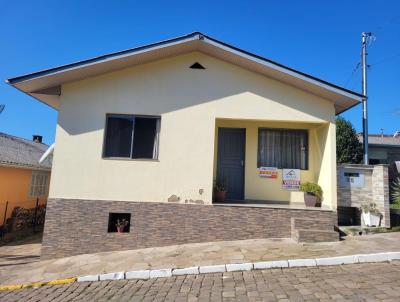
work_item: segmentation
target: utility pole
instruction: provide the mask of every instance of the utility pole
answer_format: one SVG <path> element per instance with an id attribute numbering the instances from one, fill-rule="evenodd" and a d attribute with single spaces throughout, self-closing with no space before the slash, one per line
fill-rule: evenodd
<path id="1" fill-rule="evenodd" d="M 372 36 L 372 32 L 362 32 L 362 49 L 361 54 L 362 76 L 362 93 L 364 96 L 362 103 L 363 107 L 362 113 L 363 127 L 363 138 L 364 160 L 364 164 L 369 165 L 368 152 L 368 123 L 367 100 L 367 64 L 366 60 L 367 52 L 367 47 L 368 39 Z"/>

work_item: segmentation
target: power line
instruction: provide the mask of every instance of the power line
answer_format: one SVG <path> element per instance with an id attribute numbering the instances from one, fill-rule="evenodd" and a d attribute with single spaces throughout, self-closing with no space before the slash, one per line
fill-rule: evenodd
<path id="1" fill-rule="evenodd" d="M 377 61 L 371 64 L 371 66 L 378 65 L 390 60 L 400 56 L 400 52 L 398 53 L 397 53 L 391 56 L 385 58 L 385 57 L 380 60 Z"/>
<path id="2" fill-rule="evenodd" d="M 360 68 L 361 64 L 359 61 L 353 69 L 350 75 L 346 81 L 344 85 L 344 87 L 347 87 L 349 83 L 359 68 Z"/>

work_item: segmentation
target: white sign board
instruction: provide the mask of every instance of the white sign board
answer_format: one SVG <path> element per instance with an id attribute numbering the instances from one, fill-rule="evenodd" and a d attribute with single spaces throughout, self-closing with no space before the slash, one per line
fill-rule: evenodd
<path id="1" fill-rule="evenodd" d="M 298 169 L 283 169 L 282 178 L 282 188 L 288 190 L 299 190 L 300 186 L 300 170 Z"/>

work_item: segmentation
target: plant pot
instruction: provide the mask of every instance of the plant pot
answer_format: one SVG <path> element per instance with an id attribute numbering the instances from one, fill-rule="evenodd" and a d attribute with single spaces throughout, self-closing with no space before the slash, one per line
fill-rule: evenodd
<path id="1" fill-rule="evenodd" d="M 116 227 L 117 229 L 118 234 L 119 233 L 123 233 L 124 231 L 124 226 L 118 226 Z"/>
<path id="2" fill-rule="evenodd" d="M 316 207 L 317 203 L 317 196 L 314 195 L 309 193 L 304 193 L 304 199 L 306 207 Z"/>
<path id="3" fill-rule="evenodd" d="M 224 191 L 215 191 L 214 193 L 215 197 L 215 201 L 218 202 L 224 202 L 226 198 L 226 193 L 228 192 Z"/>
<path id="4" fill-rule="evenodd" d="M 380 225 L 380 220 L 381 216 L 378 214 L 373 213 L 369 212 L 365 213 L 364 211 L 362 214 L 362 216 L 364 221 L 364 225 L 373 227 L 372 226 L 376 227 Z"/>

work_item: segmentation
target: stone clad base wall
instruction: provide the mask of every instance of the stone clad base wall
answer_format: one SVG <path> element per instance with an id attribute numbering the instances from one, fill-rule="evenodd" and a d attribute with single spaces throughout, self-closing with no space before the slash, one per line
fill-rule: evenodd
<path id="1" fill-rule="evenodd" d="M 349 212 L 346 208 L 359 208 L 364 204 L 375 203 L 377 208 L 382 215 L 381 226 L 386 227 L 391 227 L 390 218 L 389 195 L 389 186 L 388 165 L 373 165 L 351 164 L 343 164 L 339 166 L 337 175 L 338 179 L 338 189 L 337 187 L 338 197 L 339 221 L 353 220 L 355 225 L 363 225 L 363 221 L 360 216 L 362 212 L 358 211 L 357 217 L 349 217 Z M 355 187 L 348 185 L 341 184 L 340 177 L 341 173 L 344 172 L 356 172 L 364 175 L 364 182 L 361 186 Z"/>
<path id="2" fill-rule="evenodd" d="M 334 235 L 333 229 L 337 219 L 337 212 L 271 208 L 263 207 L 246 207 L 166 203 L 111 201 L 57 199 L 48 200 L 42 248 L 42 258 L 47 259 L 89 253 L 134 249 L 190 243 L 270 238 L 288 238 L 293 237 L 293 219 L 301 219 L 301 223 L 306 229 L 307 241 L 326 241 L 327 229 Z M 115 233 L 108 233 L 108 220 L 110 212 L 123 213 L 131 213 L 131 219 L 130 232 L 121 234 Z M 338 239 L 337 232 L 335 236 L 329 238 Z M 296 232 L 296 240 L 301 232 Z"/>

